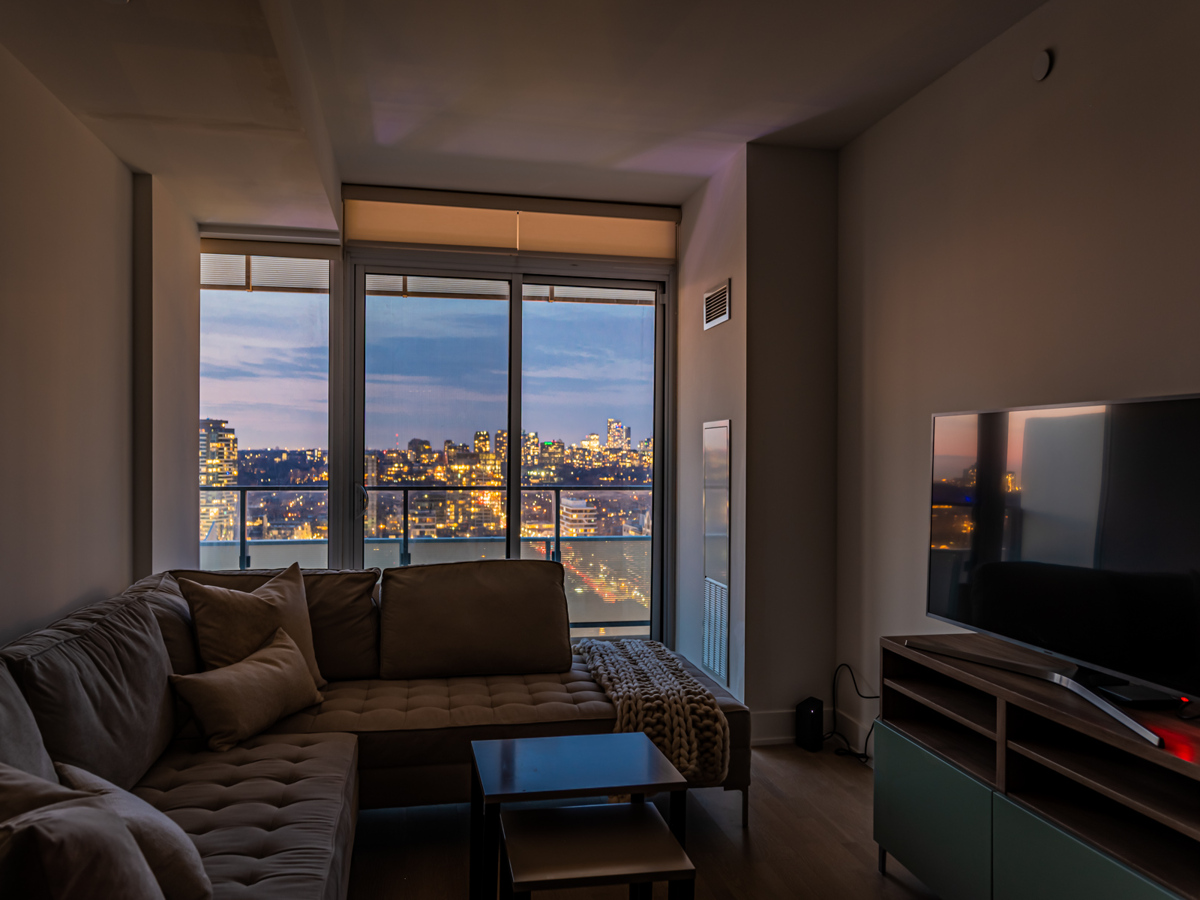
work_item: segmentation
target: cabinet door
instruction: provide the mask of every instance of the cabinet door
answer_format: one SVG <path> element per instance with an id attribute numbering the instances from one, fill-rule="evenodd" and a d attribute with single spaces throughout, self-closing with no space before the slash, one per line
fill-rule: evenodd
<path id="1" fill-rule="evenodd" d="M 877 720 L 875 748 L 874 837 L 877 842 L 943 900 L 990 900 L 992 878 L 992 789 L 916 743 L 883 722 Z"/>
<path id="2" fill-rule="evenodd" d="M 999 794 L 995 794 L 993 800 L 994 857 L 993 862 L 993 900 L 1061 900 L 1066 897 L 1078 897 L 1090 900 L 1170 900 L 1177 896 Z"/>

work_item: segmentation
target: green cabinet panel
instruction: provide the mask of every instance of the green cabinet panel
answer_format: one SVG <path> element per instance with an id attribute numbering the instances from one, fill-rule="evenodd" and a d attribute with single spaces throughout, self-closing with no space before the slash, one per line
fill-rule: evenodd
<path id="1" fill-rule="evenodd" d="M 989 900 L 992 895 L 992 789 L 917 744 L 882 721 L 875 722 L 874 838 L 878 843 L 943 900 Z"/>
<path id="2" fill-rule="evenodd" d="M 1176 895 L 1000 795 L 995 793 L 993 800 L 993 900 L 1060 900 L 1065 897 L 1078 897 L 1090 900 L 1175 900 Z"/>

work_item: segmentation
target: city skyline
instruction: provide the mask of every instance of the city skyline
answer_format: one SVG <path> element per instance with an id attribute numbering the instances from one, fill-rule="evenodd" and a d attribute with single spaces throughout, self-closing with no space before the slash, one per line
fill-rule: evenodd
<path id="1" fill-rule="evenodd" d="M 389 297 L 377 306 L 367 337 L 366 438 L 372 448 L 387 449 L 415 438 L 466 443 L 485 422 L 493 433 L 507 425 L 507 303 L 455 299 L 452 303 Z M 261 448 L 319 448 L 328 446 L 328 297 L 324 294 L 202 290 L 201 321 L 201 417 L 233 421 L 243 446 Z M 525 430 L 572 443 L 599 429 L 607 417 L 615 416 L 632 428 L 636 440 L 649 436 L 653 428 L 654 307 L 616 304 L 525 302 L 524 313 L 522 418 Z"/>

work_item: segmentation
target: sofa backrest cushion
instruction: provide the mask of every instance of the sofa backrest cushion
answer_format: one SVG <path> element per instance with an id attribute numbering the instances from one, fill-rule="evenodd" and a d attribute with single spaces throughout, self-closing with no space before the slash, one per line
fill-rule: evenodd
<path id="1" fill-rule="evenodd" d="M 6 663 L 30 707 L 50 758 L 88 770 L 123 788 L 131 788 L 163 752 L 174 732 L 173 702 L 169 684 L 170 664 L 156 619 L 147 604 L 139 598 L 124 596 L 89 605 L 43 630 L 31 633 L 0 650 L 0 658 Z"/>
<path id="2" fill-rule="evenodd" d="M 195 632 L 190 610 L 177 582 L 169 572 L 161 572 L 144 578 L 127 588 L 124 595 L 141 597 L 149 606 L 157 620 L 174 675 L 189 675 L 201 670 L 202 666 L 197 652 Z"/>
<path id="3" fill-rule="evenodd" d="M 381 596 L 381 678 L 408 679 L 563 672 L 571 669 L 572 659 L 563 569 L 559 563 L 531 560 L 490 560 L 384 569 Z"/>
<path id="4" fill-rule="evenodd" d="M 360 680 L 379 678 L 379 610 L 372 594 L 380 575 L 379 568 L 356 570 L 302 570 L 316 660 L 321 673 L 327 680 Z M 211 571 L 174 570 L 170 573 L 175 579 L 184 578 L 200 584 L 251 592 L 282 572 L 282 568 L 273 570 Z"/>
<path id="5" fill-rule="evenodd" d="M 48 754 L 33 714 L 12 676 L 4 665 L 0 665 L 0 763 L 53 782 L 57 780 L 51 759 Z"/>

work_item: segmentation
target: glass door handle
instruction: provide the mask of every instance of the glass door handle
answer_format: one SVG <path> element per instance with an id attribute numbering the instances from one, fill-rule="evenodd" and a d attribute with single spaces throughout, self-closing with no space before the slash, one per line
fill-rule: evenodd
<path id="1" fill-rule="evenodd" d="M 360 504 L 356 514 L 359 516 L 364 515 L 369 504 L 369 494 L 364 485 L 357 485 Z"/>

